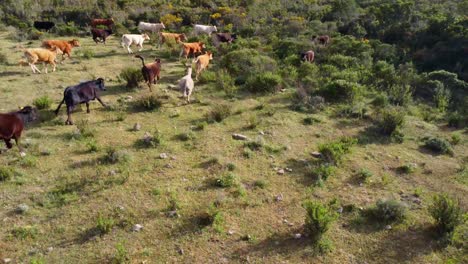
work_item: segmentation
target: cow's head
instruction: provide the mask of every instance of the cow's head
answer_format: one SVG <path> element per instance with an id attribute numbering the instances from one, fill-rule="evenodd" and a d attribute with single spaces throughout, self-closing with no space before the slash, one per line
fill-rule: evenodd
<path id="1" fill-rule="evenodd" d="M 183 41 L 187 41 L 187 38 L 185 34 L 183 33 L 181 34 L 180 35 L 180 40 Z"/>
<path id="2" fill-rule="evenodd" d="M 213 31 L 216 32 L 217 32 L 217 27 L 215 26 L 213 26 Z"/>
<path id="3" fill-rule="evenodd" d="M 78 40 L 76 39 L 74 39 L 69 42 L 72 46 L 76 47 L 80 47 L 80 44 Z"/>
<path id="4" fill-rule="evenodd" d="M 21 117 L 22 121 L 26 123 L 32 122 L 38 119 L 38 109 L 30 106 L 26 106 L 17 111 L 17 112 Z"/>
<path id="5" fill-rule="evenodd" d="M 104 79 L 102 78 L 98 78 L 95 82 L 96 87 L 100 90 L 105 91 L 106 91 L 106 89 L 104 83 Z"/>
<path id="6" fill-rule="evenodd" d="M 159 64 L 161 63 L 161 60 L 158 58 L 156 58 L 155 61 L 158 65 Z"/>
<path id="7" fill-rule="evenodd" d="M 237 39 L 237 35 L 235 34 L 231 34 L 231 41 L 233 41 Z"/>
<path id="8" fill-rule="evenodd" d="M 142 36 L 144 40 L 150 40 L 150 37 L 145 33 L 143 33 Z"/>
<path id="9" fill-rule="evenodd" d="M 162 29 L 165 29 L 166 28 L 164 24 L 163 23 L 162 21 L 160 24 Z"/>
<path id="10" fill-rule="evenodd" d="M 204 54 L 208 55 L 209 59 L 212 60 L 213 59 L 212 52 L 208 51 Z"/>
<path id="11" fill-rule="evenodd" d="M 204 49 L 206 48 L 205 44 L 203 42 L 199 42 L 200 47 Z"/>

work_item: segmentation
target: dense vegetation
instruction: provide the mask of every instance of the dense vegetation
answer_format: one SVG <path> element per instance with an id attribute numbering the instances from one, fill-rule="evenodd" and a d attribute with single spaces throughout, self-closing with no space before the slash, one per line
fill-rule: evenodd
<path id="1" fill-rule="evenodd" d="M 29 155 L 22 160 L 9 152 L 0 159 L 0 193 L 6 193 L 0 217 L 15 222 L 0 233 L 10 244 L 0 242 L 0 259 L 11 256 L 36 263 L 68 257 L 72 260 L 123 263 L 160 259 L 164 262 L 286 261 L 338 263 L 357 262 L 382 263 L 424 262 L 445 263 L 462 263 L 467 260 L 467 191 L 468 59 L 468 0 L 435 1 L 395 0 L 199 0 L 195 1 L 137 0 L 4 0 L 0 5 L 0 32 L 7 40 L 1 38 L 0 65 L 7 72 L 1 76 L 13 86 L 44 87 L 44 92 L 28 101 L 41 110 L 41 124 L 26 132 L 33 140 L 25 142 Z M 194 103 L 183 105 L 170 89 L 186 69 L 177 59 L 179 46 L 170 41 L 160 49 L 155 49 L 156 35 L 145 45 L 144 56 L 161 57 L 164 63 L 161 83 L 151 95 L 139 88 L 143 79 L 140 62 L 136 63 L 118 46 L 121 33 L 136 33 L 139 21 L 165 23 L 166 31 L 187 33 L 190 41 L 203 41 L 214 54 L 214 60 L 196 83 Z M 110 87 L 105 99 L 111 101 L 107 109 L 92 112 L 91 119 L 85 119 L 78 111 L 77 124 L 71 131 L 49 112 L 65 88 L 85 76 L 103 76 Z M 66 61 L 55 75 L 22 77 L 9 52 L 20 45 L 37 46 L 43 38 L 76 37 L 86 44 L 74 50 L 74 63 Z M 111 18 L 115 20 L 114 37 L 107 46 L 91 44 L 88 28 L 91 18 Z M 209 36 L 190 35 L 194 23 L 216 25 L 219 32 L 236 33 L 238 37 L 233 43 L 214 46 Z M 33 21 L 53 21 L 57 25 L 48 33 L 33 29 Z M 315 62 L 302 62 L 299 54 L 308 50 L 315 51 Z M 329 44 L 319 44 L 313 37 L 327 34 L 332 38 Z M 136 223 L 143 223 L 150 232 L 133 235 Z M 244 141 L 234 141 L 229 137 L 240 130 L 247 136 Z M 34 208 L 8 210 L 19 203 L 17 197 Z M 0 87 L 6 97 L 24 90 Z M 54 250 L 39 244 L 52 236 Z M 295 226 L 285 218 L 295 219 Z"/>

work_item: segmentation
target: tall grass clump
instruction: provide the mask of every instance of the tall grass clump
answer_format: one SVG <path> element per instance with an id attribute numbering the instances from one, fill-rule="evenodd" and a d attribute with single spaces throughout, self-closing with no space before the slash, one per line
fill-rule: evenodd
<path id="1" fill-rule="evenodd" d="M 401 110 L 394 108 L 390 108 L 392 109 L 385 110 L 382 112 L 378 118 L 377 123 L 376 123 L 378 131 L 382 134 L 386 136 L 390 136 L 395 133 L 396 133 L 400 130 L 404 123 L 405 119 L 405 113 Z"/>
<path id="2" fill-rule="evenodd" d="M 206 118 L 208 122 L 212 123 L 216 122 L 220 122 L 232 114 L 232 111 L 230 106 L 226 104 L 215 104 L 211 109 L 206 115 Z"/>
<path id="3" fill-rule="evenodd" d="M 5 181 L 11 179 L 13 176 L 13 171 L 9 168 L 2 166 L 0 166 L 0 182 L 3 181 Z"/>
<path id="4" fill-rule="evenodd" d="M 341 161 L 344 155 L 350 152 L 351 151 L 351 147 L 357 143 L 357 140 L 353 138 L 345 137 L 337 141 L 329 142 L 330 143 L 321 144 L 319 147 L 319 151 L 322 155 L 322 159 L 326 162 L 333 165 L 338 165 Z"/>
<path id="5" fill-rule="evenodd" d="M 163 103 L 160 98 L 159 99 L 156 95 L 150 94 L 148 95 L 146 95 L 142 96 L 135 101 L 135 107 L 139 109 L 142 109 L 146 111 L 153 111 L 158 109 L 161 108 L 161 107 Z"/>
<path id="6" fill-rule="evenodd" d="M 395 200 L 378 200 L 375 206 L 370 208 L 366 211 L 368 217 L 374 220 L 381 222 L 385 224 L 398 222 L 402 222 L 406 218 L 407 210 L 406 206 L 400 202 Z"/>
<path id="7" fill-rule="evenodd" d="M 440 194 L 433 197 L 433 202 L 428 209 L 430 214 L 435 220 L 436 224 L 435 226 L 440 237 L 447 242 L 451 241 L 455 229 L 462 221 L 462 217 L 463 213 L 458 200 L 452 199 L 446 194 Z"/>
<path id="8" fill-rule="evenodd" d="M 138 87 L 138 83 L 144 80 L 144 78 L 141 72 L 141 69 L 130 67 L 126 68 L 124 68 L 120 73 L 119 77 L 126 82 L 126 88 L 129 89 L 137 88 Z"/>
<path id="9" fill-rule="evenodd" d="M 304 202 L 303 206 L 306 211 L 305 224 L 305 228 L 306 232 L 310 235 L 315 246 L 322 252 L 331 250 L 331 242 L 325 239 L 324 238 L 325 233 L 329 230 L 332 224 L 337 218 L 337 214 L 328 206 L 321 203 L 317 201 L 309 201 Z"/>
<path id="10" fill-rule="evenodd" d="M 49 109 L 52 103 L 52 99 L 49 96 L 45 95 L 38 98 L 37 98 L 33 101 L 33 105 L 38 109 L 40 110 L 45 109 Z"/>
<path id="11" fill-rule="evenodd" d="M 448 141 L 442 138 L 432 137 L 427 139 L 424 143 L 424 147 L 438 154 L 446 154 L 453 155 L 453 151 L 452 146 Z"/>

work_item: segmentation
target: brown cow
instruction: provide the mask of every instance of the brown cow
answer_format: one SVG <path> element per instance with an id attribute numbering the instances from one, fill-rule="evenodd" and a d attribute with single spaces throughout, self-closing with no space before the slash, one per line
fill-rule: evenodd
<path id="1" fill-rule="evenodd" d="M 148 84 L 151 93 L 152 91 L 151 84 L 154 83 L 155 85 L 160 78 L 161 64 L 161 63 L 160 59 L 156 58 L 154 62 L 146 64 L 145 65 L 144 59 L 143 57 L 139 55 L 135 55 L 135 57 L 140 58 L 142 62 L 142 67 L 141 71 L 146 83 Z"/>
<path id="2" fill-rule="evenodd" d="M 107 26 L 110 30 L 111 28 L 111 27 L 114 23 L 114 22 L 113 18 L 109 19 L 93 19 L 91 22 L 91 26 L 92 28 L 96 28 L 97 25 L 102 25 Z"/>
<path id="3" fill-rule="evenodd" d="M 20 155 L 23 157 L 26 155 L 23 149 L 20 145 L 20 138 L 24 128 L 25 124 L 33 121 L 38 119 L 37 109 L 30 106 L 26 106 L 18 111 L 9 113 L 0 114 L 0 140 L 4 141 L 8 149 L 11 149 L 13 146 L 10 139 L 14 139 L 20 151 Z"/>
<path id="4" fill-rule="evenodd" d="M 198 82 L 198 77 L 202 71 L 208 67 L 209 63 L 209 61 L 213 59 L 212 54 L 212 53 L 208 51 L 203 55 L 198 56 L 194 62 L 195 64 L 196 62 L 196 79 Z"/>
<path id="5" fill-rule="evenodd" d="M 159 32 L 159 48 L 165 43 L 167 39 L 174 39 L 176 43 L 179 43 L 183 41 L 186 41 L 187 39 L 186 35 L 182 33 L 183 34 L 173 33 L 169 33 Z"/>
<path id="6" fill-rule="evenodd" d="M 312 50 L 308 50 L 310 51 L 302 52 L 300 56 L 301 56 L 301 60 L 305 60 L 304 61 L 312 63 L 314 60 L 315 54 Z"/>
<path id="7" fill-rule="evenodd" d="M 56 47 L 62 51 L 62 63 L 65 59 L 65 55 L 67 55 L 70 60 L 71 56 L 71 52 L 74 47 L 80 47 L 80 43 L 77 39 L 73 39 L 69 41 L 61 40 L 44 40 L 42 43 L 42 47 L 49 49 L 51 49 L 54 47 Z"/>
<path id="8" fill-rule="evenodd" d="M 330 37 L 327 35 L 322 35 L 317 37 L 315 36 L 313 37 L 314 41 L 318 41 L 319 44 L 324 45 L 328 45 L 330 41 Z"/>
<path id="9" fill-rule="evenodd" d="M 179 57 L 180 57 L 183 55 L 185 55 L 185 59 L 189 58 L 188 57 L 188 56 L 193 55 L 195 56 L 196 53 L 202 53 L 202 49 L 206 48 L 205 47 L 205 44 L 202 42 L 184 43 L 182 41 L 182 48 Z"/>

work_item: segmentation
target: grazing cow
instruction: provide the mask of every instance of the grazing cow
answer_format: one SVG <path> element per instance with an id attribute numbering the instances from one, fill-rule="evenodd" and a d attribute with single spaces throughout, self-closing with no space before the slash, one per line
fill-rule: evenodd
<path id="1" fill-rule="evenodd" d="M 312 63 L 314 60 L 315 54 L 312 50 L 308 50 L 310 51 L 302 52 L 300 53 L 300 57 L 303 61 Z"/>
<path id="2" fill-rule="evenodd" d="M 55 26 L 55 24 L 54 22 L 46 21 L 34 21 L 34 22 L 33 26 L 37 29 L 39 30 L 43 30 L 48 31 Z"/>
<path id="3" fill-rule="evenodd" d="M 113 18 L 109 19 L 93 19 L 91 22 L 91 26 L 92 28 L 96 28 L 97 25 L 103 25 L 108 27 L 108 29 L 111 29 L 111 27 L 114 23 L 114 22 Z"/>
<path id="4" fill-rule="evenodd" d="M 212 53 L 208 51 L 203 55 L 198 56 L 194 62 L 195 64 L 196 62 L 196 79 L 198 82 L 198 77 L 203 70 L 208 67 L 209 63 L 209 61 L 213 59 L 212 54 Z"/>
<path id="5" fill-rule="evenodd" d="M 73 122 L 71 116 L 72 111 L 76 105 L 85 103 L 87 108 L 87 113 L 90 113 L 89 105 L 89 101 L 97 99 L 103 107 L 107 107 L 106 106 L 99 97 L 98 92 L 99 90 L 106 91 L 103 78 L 98 78 L 97 80 L 87 81 L 74 86 L 67 87 L 64 91 L 64 97 L 55 111 L 55 114 L 58 115 L 60 109 L 64 101 L 67 107 L 67 119 L 65 123 L 67 125 L 73 125 Z"/>
<path id="6" fill-rule="evenodd" d="M 153 23 L 139 22 L 138 26 L 138 30 L 140 33 L 146 31 L 148 31 L 154 33 L 158 32 L 162 29 L 165 29 L 165 27 L 163 23 Z"/>
<path id="7" fill-rule="evenodd" d="M 322 45 L 328 45 L 330 41 L 330 37 L 327 35 L 323 35 L 316 37 L 317 36 L 313 36 L 314 41 L 315 41 Z"/>
<path id="8" fill-rule="evenodd" d="M 51 49 L 55 47 L 59 48 L 62 52 L 62 63 L 65 59 L 65 55 L 67 55 L 70 60 L 71 56 L 71 52 L 74 47 L 80 47 L 80 43 L 75 39 L 69 41 L 59 40 L 44 40 L 42 43 L 42 47 L 49 49 Z"/>
<path id="9" fill-rule="evenodd" d="M 186 41 L 187 39 L 186 35 L 182 33 L 183 34 L 173 33 L 168 33 L 160 32 L 159 35 L 159 48 L 169 39 L 174 39 L 176 43 L 179 43 L 183 41 Z"/>
<path id="10" fill-rule="evenodd" d="M 96 44 L 98 44 L 98 42 L 103 42 L 105 46 L 106 42 L 106 39 L 112 34 L 112 30 L 110 29 L 99 29 L 93 28 L 92 30 L 91 28 L 92 37 Z"/>
<path id="11" fill-rule="evenodd" d="M 202 42 L 195 42 L 191 43 L 182 43 L 182 48 L 179 57 L 180 57 L 183 55 L 185 55 L 185 59 L 189 58 L 188 57 L 188 56 L 193 55 L 195 56 L 196 53 L 202 53 L 202 49 L 206 48 L 205 47 L 205 44 Z"/>
<path id="12" fill-rule="evenodd" d="M 187 98 L 187 102 L 190 103 L 190 97 L 194 87 L 194 82 L 191 76 L 192 72 L 192 67 L 188 67 L 187 70 L 187 75 L 186 75 L 182 78 L 179 81 L 179 88 L 182 93 L 183 93 L 183 97 L 185 97 Z"/>
<path id="13" fill-rule="evenodd" d="M 216 26 L 211 26 L 195 24 L 194 27 L 194 35 L 204 34 L 211 35 L 213 31 L 214 32 L 217 32 L 217 30 Z"/>
<path id="14" fill-rule="evenodd" d="M 56 68 L 56 56 L 59 54 L 63 54 L 61 50 L 55 46 L 54 46 L 49 50 L 50 49 L 38 48 L 28 49 L 24 50 L 24 56 L 28 62 L 34 74 L 37 70 L 37 72 L 40 73 L 42 72 L 35 66 L 35 63 L 39 62 L 43 62 L 44 64 L 45 72 L 47 75 L 47 64 L 51 64 L 53 68 L 52 72 L 55 72 Z"/>
<path id="15" fill-rule="evenodd" d="M 141 71 L 146 83 L 148 84 L 150 91 L 151 92 L 152 92 L 152 88 L 151 87 L 152 83 L 156 84 L 158 79 L 160 79 L 161 63 L 160 59 L 156 58 L 154 62 L 146 64 L 145 65 L 144 59 L 142 56 L 138 55 L 134 56 L 141 59 L 142 63 L 142 67 Z"/>
<path id="16" fill-rule="evenodd" d="M 128 53 L 133 53 L 133 52 L 130 48 L 131 45 L 134 44 L 138 47 L 139 47 L 139 50 L 137 51 L 141 51 L 143 48 L 143 44 L 144 40 L 150 40 L 150 37 L 145 33 L 141 34 L 125 34 L 122 36 L 121 43 L 122 47 L 127 49 Z"/>
<path id="17" fill-rule="evenodd" d="M 20 151 L 20 155 L 23 157 L 26 155 L 23 149 L 20 145 L 20 138 L 24 128 L 25 124 L 37 120 L 38 116 L 37 109 L 30 106 L 26 106 L 18 111 L 9 113 L 0 114 L 0 140 L 4 141 L 8 149 L 11 149 L 13 146 L 10 139 L 14 139 Z"/>
<path id="18" fill-rule="evenodd" d="M 237 36 L 236 34 L 226 33 L 216 33 L 212 35 L 215 42 L 215 44 L 224 43 L 232 43 L 236 38 L 237 40 Z"/>

